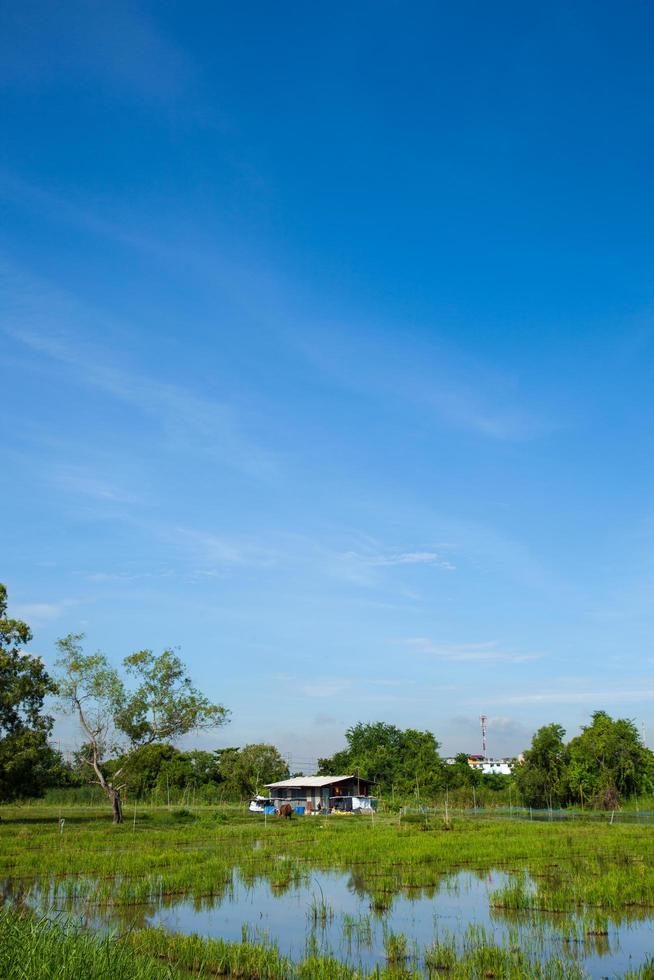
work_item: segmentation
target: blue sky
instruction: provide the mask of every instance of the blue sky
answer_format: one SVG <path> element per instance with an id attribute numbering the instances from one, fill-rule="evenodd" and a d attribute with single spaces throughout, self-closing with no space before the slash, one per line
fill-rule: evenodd
<path id="1" fill-rule="evenodd" d="M 652 742 L 654 692 L 653 229 L 651 4 L 415 4 L 101 3 L 6 3 L 0 14 L 1 146 L 0 153 L 0 335 L 3 360 L 2 571 L 13 611 L 33 624 L 35 651 L 52 663 L 56 637 L 77 630 L 116 660 L 135 649 L 178 645 L 199 687 L 232 709 L 231 725 L 197 745 L 276 741 L 300 769 L 338 746 L 349 723 L 377 719 L 434 730 L 448 752 L 479 748 L 478 715 L 489 715 L 491 752 L 518 752 L 540 724 L 559 720 L 572 735 L 596 707 L 635 719 Z M 63 724 L 58 735 L 68 747 L 74 734 Z"/>

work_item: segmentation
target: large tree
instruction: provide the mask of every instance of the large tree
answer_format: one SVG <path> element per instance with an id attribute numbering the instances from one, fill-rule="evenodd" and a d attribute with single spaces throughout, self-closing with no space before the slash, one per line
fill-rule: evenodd
<path id="1" fill-rule="evenodd" d="M 595 711 L 592 716 L 591 724 L 583 728 L 581 734 L 571 740 L 568 746 L 567 776 L 570 798 L 575 800 L 586 799 L 595 806 L 613 809 L 624 799 L 630 796 L 651 793 L 654 786 L 654 754 L 643 744 L 639 731 L 633 721 L 626 719 L 613 719 L 604 711 Z"/>
<path id="2" fill-rule="evenodd" d="M 566 790 L 566 750 L 563 740 L 566 731 L 559 725 L 554 723 L 542 727 L 534 734 L 530 750 L 525 751 L 523 764 L 516 768 L 515 777 L 518 791 L 525 805 L 540 808 L 557 806 L 564 801 Z"/>
<path id="3" fill-rule="evenodd" d="M 140 747 L 126 756 L 119 756 L 106 764 L 105 768 L 107 775 L 112 777 L 116 771 L 121 770 L 121 780 L 132 795 L 139 797 L 154 793 L 162 795 L 174 790 L 196 790 L 211 784 L 217 787 L 222 779 L 219 769 L 217 753 L 200 750 L 182 751 L 168 743 L 151 743 Z"/>
<path id="4" fill-rule="evenodd" d="M 484 777 L 480 771 L 475 767 L 470 766 L 469 761 L 469 757 L 467 753 L 458 753 L 455 758 L 454 763 L 446 764 L 444 769 L 445 785 L 449 788 L 455 789 L 463 787 L 468 787 L 473 788 L 480 787 L 483 783 Z"/>
<path id="5" fill-rule="evenodd" d="M 0 800 L 9 800 L 17 797 L 38 795 L 53 781 L 53 773 L 61 764 L 61 757 L 47 743 L 53 720 L 42 712 L 46 696 L 55 692 L 56 687 L 39 658 L 27 653 L 23 649 L 32 639 L 31 630 L 25 622 L 7 617 L 7 591 L 5 585 L 0 584 Z"/>
<path id="6" fill-rule="evenodd" d="M 389 792 L 393 790 L 401 795 L 418 793 L 433 794 L 444 783 L 444 766 L 438 754 L 439 743 L 431 732 L 412 729 L 401 730 L 397 726 L 383 722 L 357 724 L 346 731 L 347 747 L 329 758 L 319 759 L 319 774 L 331 775 L 355 773 L 376 783 L 377 792 Z"/>
<path id="7" fill-rule="evenodd" d="M 114 823 L 122 822 L 121 784 L 119 780 L 132 755 L 146 746 L 172 741 L 192 731 L 211 729 L 223 724 L 229 714 L 225 707 L 213 704 L 193 686 L 182 662 L 173 650 L 167 649 L 157 656 L 151 650 L 141 650 L 123 659 L 124 677 L 113 667 L 103 653 L 85 654 L 82 647 L 83 634 L 70 634 L 58 641 L 60 678 L 59 689 L 64 707 L 78 717 L 83 741 L 83 760 L 92 778 L 101 788 L 111 803 Z M 106 764 L 109 756 L 122 755 L 123 765 L 109 775 Z"/>
<path id="8" fill-rule="evenodd" d="M 238 749 L 232 748 L 217 751 L 220 776 L 223 783 L 224 793 L 228 797 L 241 799 L 261 792 L 266 784 L 288 778 L 289 770 L 287 763 L 274 745 L 265 743 L 253 743 Z"/>

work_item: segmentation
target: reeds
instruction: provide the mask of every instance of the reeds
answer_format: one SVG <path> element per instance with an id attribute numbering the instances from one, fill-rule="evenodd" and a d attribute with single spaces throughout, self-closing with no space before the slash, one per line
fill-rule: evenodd
<path id="1" fill-rule="evenodd" d="M 528 952 L 497 946 L 481 931 L 470 937 L 460 956 L 456 956 L 451 945 L 437 944 L 429 948 L 421 958 L 415 951 L 409 962 L 406 937 L 394 934 L 388 937 L 389 965 L 368 971 L 344 964 L 329 956 L 313 955 L 295 963 L 280 955 L 274 946 L 249 943 L 227 943 L 219 940 L 169 934 L 159 929 L 138 930 L 121 936 L 98 936 L 70 926 L 59 925 L 6 908 L 0 911 L 0 975 L 5 980 L 104 980 L 187 980 L 191 978 L 239 977 L 246 980 L 414 980 L 445 975 L 456 980 L 479 980 L 483 977 L 507 980 L 582 980 L 584 973 L 579 966 L 554 958 L 539 962 L 531 958 Z M 629 977 L 652 977 L 646 973 L 631 973 Z"/>

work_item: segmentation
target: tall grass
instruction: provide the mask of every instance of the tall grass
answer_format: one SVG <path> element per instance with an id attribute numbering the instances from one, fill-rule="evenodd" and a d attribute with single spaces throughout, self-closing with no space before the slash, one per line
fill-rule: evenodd
<path id="1" fill-rule="evenodd" d="M 526 952 L 494 945 L 482 932 L 472 937 L 458 958 L 450 946 L 430 947 L 422 956 L 415 951 L 409 961 L 405 936 L 388 936 L 388 966 L 366 971 L 343 964 L 330 957 L 313 955 L 295 964 L 280 955 L 275 947 L 201 939 L 195 936 L 172 936 L 159 929 L 138 930 L 121 937 L 102 937 L 5 908 L 0 911 L 0 976 L 5 980 L 171 980 L 224 976 L 239 977 L 245 980 L 398 980 L 409 980 L 446 975 L 457 980 L 479 980 L 483 977 L 511 980 L 582 980 L 584 972 L 578 965 L 553 958 L 539 963 Z"/>
<path id="2" fill-rule="evenodd" d="M 110 936 L 103 937 L 87 934 L 76 928 L 52 925 L 45 919 L 18 913 L 8 906 L 0 909 L 0 976 L 5 980 L 91 980 L 181 980 L 182 974 L 176 969 L 148 955 L 135 956 L 132 948 Z"/>

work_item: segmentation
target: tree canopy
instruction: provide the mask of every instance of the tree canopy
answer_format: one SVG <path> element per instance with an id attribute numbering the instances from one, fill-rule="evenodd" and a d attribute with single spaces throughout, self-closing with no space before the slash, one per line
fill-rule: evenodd
<path id="1" fill-rule="evenodd" d="M 22 649 L 32 640 L 31 630 L 25 622 L 7 616 L 7 589 L 0 583 L 0 801 L 29 795 L 37 796 L 54 780 L 56 771 L 61 763 L 61 757 L 48 744 L 47 739 L 52 727 L 52 718 L 42 712 L 45 698 L 56 691 L 56 686 L 41 660 Z"/>
<path id="2" fill-rule="evenodd" d="M 572 739 L 567 748 L 567 770 L 568 792 L 571 799 L 591 801 L 595 806 L 613 808 L 621 799 L 651 791 L 654 787 L 654 755 L 642 742 L 639 731 L 633 721 L 625 719 L 613 719 L 604 711 L 595 711 L 592 716 L 591 724 L 583 728 L 581 734 Z"/>
<path id="3" fill-rule="evenodd" d="M 444 765 L 438 754 L 439 744 L 432 732 L 409 729 L 402 730 L 395 726 L 384 722 L 369 723 L 359 723 L 346 731 L 347 747 L 329 758 L 319 759 L 319 773 L 325 775 L 355 773 L 376 783 L 376 792 L 406 794 L 434 793 L 444 782 Z"/>
<path id="4" fill-rule="evenodd" d="M 264 784 L 286 779 L 289 775 L 289 769 L 285 760 L 274 745 L 265 743 L 255 743 L 247 745 L 240 749 L 224 749 L 217 752 L 220 775 L 225 785 L 225 792 L 232 798 L 245 798 L 264 791 Z"/>
<path id="5" fill-rule="evenodd" d="M 541 727 L 533 736 L 531 748 L 524 753 L 524 763 L 517 768 L 515 775 L 518 790 L 525 805 L 537 808 L 558 806 L 566 797 L 566 749 L 563 739 L 566 731 L 558 724 L 551 724 Z"/>
<path id="6" fill-rule="evenodd" d="M 612 809 L 631 796 L 651 792 L 654 787 L 654 755 L 643 743 L 639 732 L 633 721 L 626 719 L 613 719 L 604 711 L 595 711 L 592 716 L 591 724 L 584 727 L 581 733 L 565 745 L 563 739 L 565 733 L 561 725 L 551 724 L 540 728 L 533 737 L 531 748 L 525 752 L 524 764 L 518 768 L 515 774 L 518 790 L 524 803 L 529 806 L 540 807 L 587 803 L 595 807 Z"/>
<path id="7" fill-rule="evenodd" d="M 70 634 L 59 641 L 59 690 L 64 708 L 78 717 L 84 744 L 84 762 L 112 804 L 114 822 L 122 822 L 121 791 L 125 785 L 116 783 L 133 753 L 147 746 L 180 737 L 192 731 L 216 728 L 227 720 L 228 712 L 224 706 L 213 704 L 193 686 L 182 662 L 175 652 L 169 649 L 157 656 L 151 650 L 143 650 L 123 658 L 124 679 L 102 653 L 85 654 L 81 645 L 83 634 Z M 125 764 L 108 775 L 106 763 L 110 754 L 120 754 Z"/>

